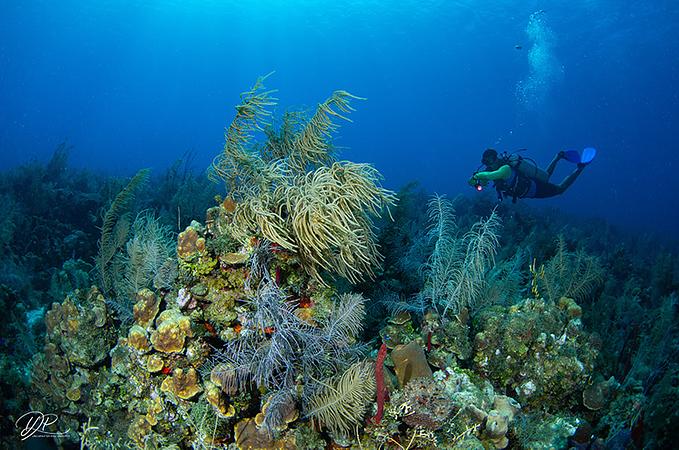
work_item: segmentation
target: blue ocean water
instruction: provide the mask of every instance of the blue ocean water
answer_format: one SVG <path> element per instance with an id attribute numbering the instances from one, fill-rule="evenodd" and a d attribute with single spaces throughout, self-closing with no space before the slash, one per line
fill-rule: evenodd
<path id="1" fill-rule="evenodd" d="M 562 197 L 531 202 L 561 209 L 583 217 L 601 217 L 617 225 L 671 235 L 679 229 L 676 127 L 678 123 L 679 41 L 679 3 L 672 1 L 577 0 L 568 2 L 528 1 L 283 1 L 3 1 L 0 6 L 0 168 L 5 169 L 34 159 L 47 160 L 57 144 L 65 139 L 74 146 L 71 159 L 74 165 L 117 174 L 130 174 L 143 166 L 162 170 L 191 148 L 196 154 L 196 167 L 206 167 L 222 147 L 223 127 L 234 117 L 232 107 L 259 76 L 275 71 L 266 84 L 278 90 L 279 112 L 291 106 L 313 106 L 340 88 L 368 99 L 359 103 L 350 123 L 344 124 L 335 142 L 343 148 L 341 158 L 372 163 L 384 174 L 386 187 L 394 188 L 418 179 L 426 189 L 453 196 L 459 193 L 475 194 L 466 183 L 487 146 L 509 151 L 527 147 L 523 153 L 545 166 L 557 150 L 597 147 L 597 159 Z M 568 163 L 560 163 L 556 177 L 568 174 Z"/>

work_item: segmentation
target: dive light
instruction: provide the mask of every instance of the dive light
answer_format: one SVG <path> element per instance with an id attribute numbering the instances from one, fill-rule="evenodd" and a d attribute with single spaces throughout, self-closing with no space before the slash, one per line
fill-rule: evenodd
<path id="1" fill-rule="evenodd" d="M 479 172 L 477 171 L 473 174 L 472 178 L 474 182 L 473 186 L 476 191 L 481 192 L 483 189 L 483 185 L 481 180 L 477 178 L 476 179 L 476 174 Z"/>

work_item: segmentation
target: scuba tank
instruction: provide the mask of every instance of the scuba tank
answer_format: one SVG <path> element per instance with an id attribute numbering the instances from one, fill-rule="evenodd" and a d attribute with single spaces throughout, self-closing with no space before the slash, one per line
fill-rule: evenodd
<path id="1" fill-rule="evenodd" d="M 521 151 L 526 149 L 517 150 L 517 153 L 511 153 L 505 152 L 500 155 L 500 159 L 505 163 L 517 171 L 518 175 L 526 177 L 539 182 L 547 183 L 549 178 L 547 172 L 539 168 L 536 162 L 530 158 L 525 158 L 517 154 L 520 150 Z"/>

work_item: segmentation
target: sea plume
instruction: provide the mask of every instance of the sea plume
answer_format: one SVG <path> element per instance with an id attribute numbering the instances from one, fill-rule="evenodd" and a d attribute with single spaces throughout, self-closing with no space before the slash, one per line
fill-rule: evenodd
<path id="1" fill-rule="evenodd" d="M 374 369 L 373 363 L 360 362 L 351 366 L 340 376 L 324 380 L 320 383 L 322 387 L 311 399 L 308 414 L 312 419 L 319 422 L 333 433 L 340 436 L 347 436 L 355 426 L 359 424 L 366 412 L 366 407 L 371 402 L 375 392 Z"/>
<path id="2" fill-rule="evenodd" d="M 212 179 L 225 181 L 227 197 L 235 206 L 231 219 L 234 238 L 243 241 L 253 234 L 259 235 L 299 256 L 307 273 L 323 284 L 322 271 L 336 274 L 355 283 L 367 277 L 374 277 L 374 268 L 380 265 L 382 258 L 377 248 L 373 220 L 397 201 L 395 195 L 380 185 L 381 175 L 371 165 L 334 161 L 331 138 L 338 128 L 338 120 L 349 121 L 347 114 L 354 110 L 350 102 L 361 99 L 339 89 L 317 106 L 314 114 L 306 122 L 302 113 L 286 113 L 278 130 L 269 122 L 270 108 L 276 104 L 271 92 L 262 86 L 266 77 L 262 77 L 243 95 L 235 117 L 226 133 L 224 149 L 214 160 L 211 170 Z M 254 136 L 260 130 L 268 139 L 262 143 L 254 143 Z"/>
<path id="3" fill-rule="evenodd" d="M 428 237 L 433 244 L 433 250 L 427 261 L 421 266 L 425 279 L 425 286 L 419 294 L 420 300 L 430 304 L 445 315 L 449 312 L 455 314 L 463 308 L 474 308 L 483 287 L 486 271 L 493 266 L 498 241 L 499 217 L 494 209 L 488 218 L 479 220 L 466 234 L 459 238 L 455 224 L 453 206 L 446 198 L 438 195 L 430 200 L 428 213 L 430 221 Z"/>

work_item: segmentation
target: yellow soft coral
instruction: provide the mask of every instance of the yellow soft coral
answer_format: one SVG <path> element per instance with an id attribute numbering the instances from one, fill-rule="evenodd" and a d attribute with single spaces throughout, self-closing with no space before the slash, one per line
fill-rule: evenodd
<path id="1" fill-rule="evenodd" d="M 268 142 L 258 146 L 251 145 L 252 134 L 262 127 L 264 119 L 271 114 L 266 109 L 276 103 L 264 89 L 262 77 L 252 89 L 244 94 L 242 104 L 237 107 L 237 115 L 227 130 L 224 151 L 214 160 L 212 173 L 226 182 L 232 213 L 231 232 L 236 239 L 244 241 L 253 234 L 262 236 L 299 256 L 307 273 L 322 283 L 321 270 L 333 272 L 354 282 L 373 275 L 373 270 L 382 261 L 376 243 L 372 220 L 384 209 L 395 203 L 395 194 L 379 186 L 380 174 L 368 164 L 356 164 L 349 162 L 333 162 L 331 136 L 338 126 L 332 119 L 350 120 L 344 115 L 352 111 L 351 101 L 360 98 L 343 91 L 336 91 L 324 102 L 318 105 L 313 116 L 305 124 L 298 114 L 286 114 L 279 130 L 267 128 Z"/>

